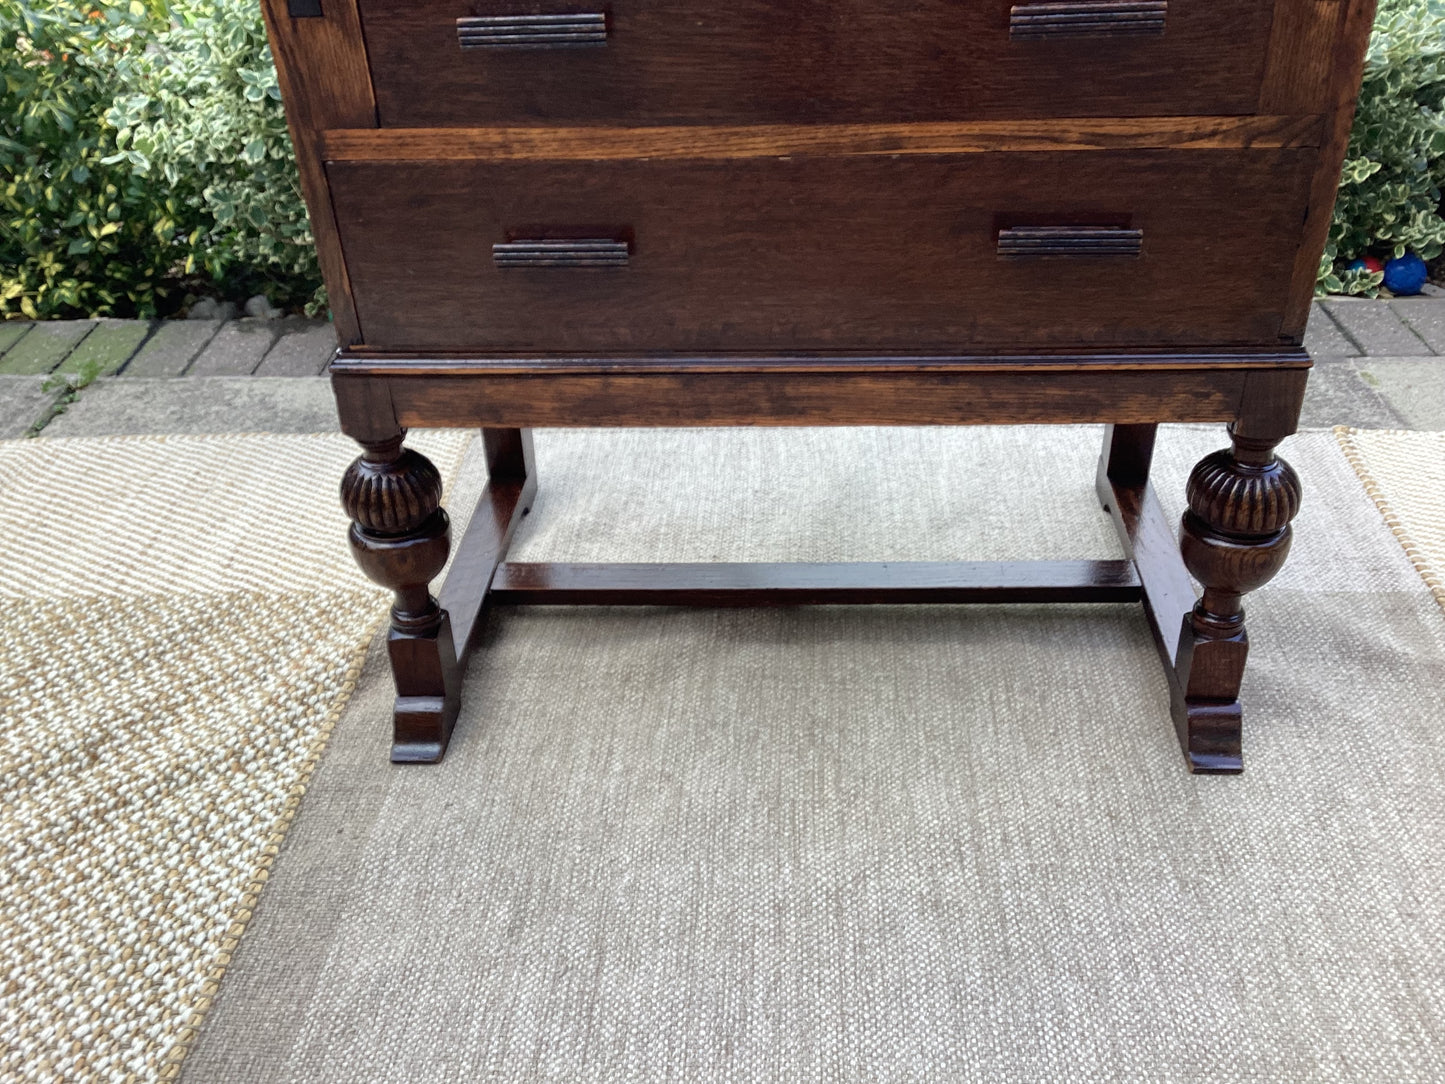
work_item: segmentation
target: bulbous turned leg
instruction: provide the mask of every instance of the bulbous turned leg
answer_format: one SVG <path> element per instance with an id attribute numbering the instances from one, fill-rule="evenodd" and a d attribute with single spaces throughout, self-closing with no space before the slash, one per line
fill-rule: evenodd
<path id="1" fill-rule="evenodd" d="M 1179 698 L 1174 705 L 1174 716 L 1192 771 L 1235 772 L 1241 770 L 1241 713 L 1238 696 L 1248 650 L 1242 596 L 1268 582 L 1283 566 L 1291 545 L 1291 521 L 1300 508 L 1301 486 L 1294 469 L 1273 454 L 1277 440 L 1242 436 L 1231 428 L 1232 448 L 1210 454 L 1195 467 L 1188 482 L 1188 506 L 1181 529 L 1181 550 L 1186 567 L 1204 587 L 1203 595 L 1185 620 L 1177 664 Z"/>
<path id="2" fill-rule="evenodd" d="M 404 432 L 380 442 L 362 442 L 364 454 L 350 465 L 341 483 L 342 504 L 351 518 L 350 543 L 357 563 L 369 578 L 395 592 L 388 643 L 396 691 L 392 761 L 397 762 L 436 762 L 442 760 L 459 707 L 460 675 L 449 616 L 429 593 L 429 583 L 445 566 L 450 546 L 450 526 L 446 512 L 441 509 L 442 480 L 435 466 L 421 454 L 403 447 Z"/>

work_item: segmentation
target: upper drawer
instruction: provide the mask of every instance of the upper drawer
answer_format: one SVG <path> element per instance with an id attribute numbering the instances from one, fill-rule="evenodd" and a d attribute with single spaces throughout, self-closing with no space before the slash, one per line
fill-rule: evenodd
<path id="1" fill-rule="evenodd" d="M 1256 111 L 1274 6 L 1271 0 L 1094 0 L 1012 4 L 1007 0 L 917 0 L 886 4 L 873 0 L 624 0 L 543 2 L 496 0 L 359 0 L 381 125 L 403 127 L 602 122 L 637 124 L 932 120 L 1106 115 L 1243 114 Z"/>

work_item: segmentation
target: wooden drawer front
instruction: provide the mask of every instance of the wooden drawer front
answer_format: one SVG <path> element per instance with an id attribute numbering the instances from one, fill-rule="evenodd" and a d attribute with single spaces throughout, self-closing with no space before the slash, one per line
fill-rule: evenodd
<path id="1" fill-rule="evenodd" d="M 383 349 L 562 352 L 829 349 L 956 351 L 985 346 L 1015 348 L 1276 344 L 1314 155 L 1307 151 L 1138 151 L 696 161 L 331 163 L 328 171 L 365 343 Z"/>
<path id="2" fill-rule="evenodd" d="M 1007 0 L 919 0 L 901 5 L 865 0 L 728 0 L 614 0 L 601 4 L 494 0 L 359 0 L 381 125 L 406 127 L 593 122 L 641 124 L 932 120 L 1105 115 L 1238 114 L 1255 112 L 1271 23 L 1271 0 L 1086 0 L 1015 4 Z"/>

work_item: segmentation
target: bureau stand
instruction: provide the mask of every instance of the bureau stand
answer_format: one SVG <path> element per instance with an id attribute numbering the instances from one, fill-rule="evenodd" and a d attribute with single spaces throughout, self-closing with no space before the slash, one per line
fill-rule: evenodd
<path id="1" fill-rule="evenodd" d="M 261 0 L 340 350 L 330 369 L 343 429 L 363 447 L 341 487 L 361 568 L 395 593 L 389 647 L 397 688 L 392 759 L 409 763 L 441 760 L 458 713 L 461 676 L 485 607 L 516 604 L 697 605 L 1141 601 L 1172 687 L 1173 714 L 1189 768 L 1205 773 L 1241 770 L 1239 691 L 1247 652 L 1242 597 L 1275 575 L 1287 555 L 1301 484 L 1273 449 L 1296 428 L 1310 361 L 1301 345 L 1328 234 L 1373 18 L 1374 0 L 896 0 Z M 1121 560 L 1035 564 L 593 565 L 507 563 L 508 541 L 537 492 L 529 430 L 556 426 L 916 425 L 1100 423 L 1109 427 L 1097 484 L 1124 546 Z M 492 476 L 437 600 L 427 592 L 453 547 L 436 468 L 404 444 L 408 428 L 480 427 Z M 1221 423 L 1230 441 L 1193 470 L 1178 543 L 1148 485 L 1157 424 Z"/>
<path id="2" fill-rule="evenodd" d="M 443 758 L 459 709 L 462 677 L 486 606 L 547 605 L 753 606 L 813 604 L 1142 602 L 1170 684 L 1173 720 L 1189 767 L 1194 772 L 1229 773 L 1242 770 L 1240 687 L 1248 648 L 1241 597 L 1271 579 L 1286 559 L 1301 492 L 1299 480 L 1273 447 L 1295 429 L 1310 361 L 1302 351 L 1268 356 L 1089 358 L 850 360 L 845 365 L 796 359 L 601 366 L 573 363 L 387 362 L 383 367 L 344 353 L 331 368 L 343 429 L 365 449 L 342 480 L 342 502 L 353 520 L 349 543 L 364 573 L 396 593 L 388 645 L 396 686 L 392 760 L 433 763 Z M 538 491 L 530 426 L 986 424 L 1107 422 L 1096 485 L 1121 539 L 1124 559 L 1108 561 L 810 564 L 590 564 L 505 562 L 508 545 Z M 452 543 L 437 468 L 403 443 L 408 425 L 471 427 L 480 423 L 490 477 L 437 600 L 427 585 L 445 566 Z M 1157 423 L 1227 421 L 1232 445 L 1204 459 L 1192 473 L 1178 545 L 1148 479 Z M 1196 604 L 1188 572 L 1205 586 Z"/>

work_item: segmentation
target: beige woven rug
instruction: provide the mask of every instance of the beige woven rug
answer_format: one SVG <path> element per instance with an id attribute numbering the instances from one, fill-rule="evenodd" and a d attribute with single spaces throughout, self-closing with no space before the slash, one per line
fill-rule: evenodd
<path id="1" fill-rule="evenodd" d="M 361 578 L 350 561 L 335 485 L 356 447 L 342 437 L 232 436 L 0 442 L 0 968 L 0 1081 L 156 1080 L 173 1077 L 251 913 L 331 727 L 356 680 L 363 651 L 385 610 L 385 595 Z M 420 438 L 448 477 L 461 458 L 466 436 L 441 434 Z"/>
<path id="2" fill-rule="evenodd" d="M 1369 431 L 1342 427 L 1335 431 L 1342 448 L 1386 521 L 1438 601 L 1445 609 L 1445 433 L 1390 430 Z"/>
<path id="3" fill-rule="evenodd" d="M 1445 617 L 1331 433 L 1314 431 L 1286 443 L 1307 491 L 1287 569 L 1252 601 L 1244 776 L 1191 778 L 1183 771 L 1154 649 L 1137 607 L 824 608 L 762 611 L 514 610 L 490 618 L 449 759 L 439 767 L 399 769 L 386 764 L 389 678 L 375 646 L 183 1075 L 198 1084 L 238 1082 L 804 1081 L 1441 1081 L 1445 1069 Z M 1096 429 L 538 433 L 541 492 L 517 554 L 537 559 L 936 559 L 1115 555 L 1112 533 L 1091 492 Z M 1190 465 L 1223 442 L 1221 429 L 1168 428 L 1155 474 L 1174 517 Z M 1407 521 L 1412 515 L 1381 468 L 1371 483 Z"/>

